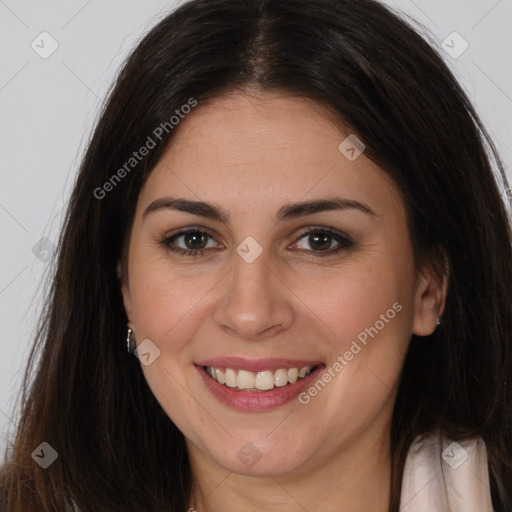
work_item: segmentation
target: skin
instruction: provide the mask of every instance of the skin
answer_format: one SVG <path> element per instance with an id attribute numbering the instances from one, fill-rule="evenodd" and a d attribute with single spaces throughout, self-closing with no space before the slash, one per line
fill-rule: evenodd
<path id="1" fill-rule="evenodd" d="M 160 356 L 142 370 L 155 397 L 185 436 L 196 488 L 189 504 L 201 512 L 226 510 L 269 511 L 388 511 L 390 477 L 389 426 L 402 364 L 412 333 L 422 336 L 431 334 L 444 307 L 447 283 L 425 268 L 416 273 L 404 204 L 393 181 L 363 154 L 350 162 L 337 147 L 350 133 L 321 106 L 305 99 L 256 91 L 236 91 L 203 105 L 199 104 L 180 124 L 169 147 L 149 177 L 138 199 L 127 255 L 128 275 L 121 276 L 124 304 L 138 343 L 148 338 L 160 349 Z M 374 325 L 397 302 L 403 307 L 327 386 L 305 406 L 296 400 L 264 412 L 238 412 L 217 401 L 205 386 L 193 362 L 217 356 L 282 357 L 324 361 L 328 369 L 364 329 Z M 353 209 L 321 212 L 277 223 L 273 217 L 284 204 L 335 196 L 365 203 L 376 215 Z M 160 209 L 142 218 L 150 202 L 168 196 L 212 202 L 231 213 L 230 224 L 171 209 Z M 353 238 L 354 246 L 326 257 L 316 256 L 323 249 L 302 234 L 309 228 L 330 227 Z M 206 248 L 202 257 L 179 256 L 161 244 L 163 237 L 197 225 L 212 235 L 203 243 L 181 237 L 173 242 L 179 248 Z M 264 250 L 250 265 L 236 253 L 237 246 L 250 235 Z M 258 448 L 261 458 L 249 468 L 236 455 L 248 441 Z M 340 245 L 331 237 L 324 252 Z"/>

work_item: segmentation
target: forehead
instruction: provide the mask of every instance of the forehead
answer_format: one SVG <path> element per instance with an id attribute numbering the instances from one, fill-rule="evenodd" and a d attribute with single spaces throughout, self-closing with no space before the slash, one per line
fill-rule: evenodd
<path id="1" fill-rule="evenodd" d="M 369 198 L 381 209 L 401 207 L 401 200 L 397 189 L 390 177 L 363 154 L 352 161 L 339 148 L 351 134 L 335 116 L 321 105 L 311 100 L 272 93 L 250 93 L 234 92 L 198 106 L 182 120 L 168 147 L 150 175 L 141 193 L 140 201 L 145 204 L 167 193 L 197 200 L 230 203 L 234 209 L 241 208 L 246 211 L 264 206 L 277 210 L 284 202 L 296 202 L 334 194 L 367 203 Z"/>

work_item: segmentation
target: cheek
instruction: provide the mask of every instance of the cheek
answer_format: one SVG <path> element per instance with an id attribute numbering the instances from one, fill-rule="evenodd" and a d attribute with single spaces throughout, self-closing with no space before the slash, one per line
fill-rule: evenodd
<path id="1" fill-rule="evenodd" d="M 358 258 L 325 273 L 318 273 L 315 280 L 310 276 L 301 282 L 298 278 L 293 286 L 296 293 L 308 307 L 302 309 L 307 321 L 322 326 L 332 359 L 332 365 L 341 356 L 331 373 L 342 378 L 334 378 L 334 385 L 343 396 L 340 400 L 347 400 L 346 393 L 350 392 L 358 399 L 367 399 L 369 393 L 378 402 L 384 400 L 398 379 L 410 338 L 412 326 L 413 284 L 414 269 L 412 259 L 406 243 L 397 248 L 367 250 L 364 257 Z"/>
<path id="2" fill-rule="evenodd" d="M 198 324 L 197 317 L 201 308 L 201 300 L 212 286 L 204 280 L 185 279 L 164 262 L 141 258 L 134 254 L 133 267 L 130 283 L 133 317 L 137 335 L 137 344 L 144 339 L 150 339 L 159 349 L 159 354 L 150 365 L 140 365 L 150 390 L 171 419 L 179 428 L 186 429 L 191 427 L 187 422 L 191 411 L 195 410 L 196 405 L 190 393 L 183 393 L 183 385 L 187 380 L 187 371 L 190 371 L 190 362 L 186 358 L 188 345 Z"/>
<path id="3" fill-rule="evenodd" d="M 361 273 L 330 280 L 331 289 L 330 293 L 310 295 L 309 303 L 318 305 L 317 312 L 323 323 L 328 326 L 331 335 L 325 338 L 329 343 L 330 361 L 328 365 L 330 391 L 321 397 L 318 404 L 340 403 L 345 406 L 323 413 L 331 418 L 333 424 L 340 421 L 350 423 L 353 427 L 362 429 L 366 423 L 372 421 L 393 396 L 393 391 L 398 382 L 405 355 L 407 350 L 412 322 L 409 305 L 405 301 L 405 295 L 394 282 L 392 287 L 384 274 L 378 275 L 370 272 L 374 279 L 368 279 Z M 309 388 L 310 397 L 316 396 L 316 390 Z M 322 390 L 324 385 L 319 385 L 315 387 Z M 364 410 L 360 405 L 365 404 Z"/>
<path id="4" fill-rule="evenodd" d="M 160 253 L 155 257 L 155 247 L 147 251 L 135 251 L 133 258 L 133 265 L 130 277 L 130 290 L 133 315 L 136 326 L 143 336 L 165 344 L 167 348 L 172 348 L 173 340 L 180 340 L 179 332 L 183 332 L 183 328 L 190 316 L 194 316 L 197 307 L 205 297 L 214 283 L 213 277 L 203 274 L 200 278 L 190 273 L 180 272 L 179 268 L 172 266 Z"/>
<path id="5" fill-rule="evenodd" d="M 377 321 L 381 322 L 380 317 L 389 311 L 389 317 L 394 321 L 396 312 L 392 305 L 398 302 L 403 307 L 411 302 L 409 287 L 403 277 L 408 272 L 395 273 L 388 263 L 354 261 L 352 264 L 319 272 L 315 277 L 309 276 L 305 279 L 297 278 L 290 282 L 290 286 L 305 306 L 301 309 L 308 316 L 316 319 L 315 323 L 322 323 L 330 334 L 329 339 L 339 345 L 341 349 L 366 328 L 374 325 Z"/>

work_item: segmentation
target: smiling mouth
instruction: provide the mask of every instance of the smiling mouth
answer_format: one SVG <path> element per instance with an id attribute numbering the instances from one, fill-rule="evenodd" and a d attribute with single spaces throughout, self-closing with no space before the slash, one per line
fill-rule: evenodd
<path id="1" fill-rule="evenodd" d="M 263 392 L 290 385 L 305 378 L 321 365 L 309 365 L 304 367 L 281 368 L 274 370 L 266 370 L 255 372 L 224 367 L 204 366 L 202 367 L 208 376 L 220 384 L 238 391 L 259 391 Z"/>

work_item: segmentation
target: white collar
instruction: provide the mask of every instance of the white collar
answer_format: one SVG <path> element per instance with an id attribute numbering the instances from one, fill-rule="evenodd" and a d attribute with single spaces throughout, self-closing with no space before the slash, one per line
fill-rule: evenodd
<path id="1" fill-rule="evenodd" d="M 441 444 L 439 433 L 415 437 L 407 456 L 401 493 L 400 512 L 493 512 L 490 491 L 486 446 L 481 438 L 457 442 L 445 441 Z"/>

